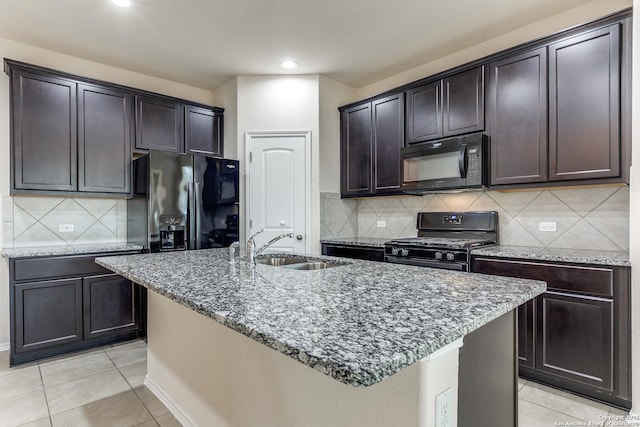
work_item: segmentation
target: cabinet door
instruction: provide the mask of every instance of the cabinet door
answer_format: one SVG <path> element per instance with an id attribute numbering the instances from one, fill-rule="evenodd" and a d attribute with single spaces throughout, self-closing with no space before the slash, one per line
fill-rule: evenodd
<path id="1" fill-rule="evenodd" d="M 535 299 L 525 303 L 518 307 L 517 312 L 517 328 L 518 350 L 518 365 L 533 368 L 535 367 L 534 361 L 535 349 Z"/>
<path id="2" fill-rule="evenodd" d="M 531 300 L 518 307 L 517 312 L 517 331 L 518 357 L 519 365 L 534 368 L 535 344 L 535 300 Z M 533 278 L 531 273 L 527 271 L 525 266 L 516 262 L 505 261 L 482 258 L 474 258 L 472 264 L 472 272 L 478 273 L 523 278 Z"/>
<path id="3" fill-rule="evenodd" d="M 138 315 L 136 307 L 136 296 L 134 284 L 130 281 L 116 274 L 99 275 L 83 278 L 84 333 L 85 339 L 114 335 L 138 329 L 139 325 Z"/>
<path id="4" fill-rule="evenodd" d="M 115 193 L 128 193 L 130 189 L 132 123 L 132 95 L 128 92 L 103 87 L 80 84 L 78 88 L 78 165 L 79 191 Z"/>
<path id="5" fill-rule="evenodd" d="M 443 132 L 445 137 L 451 136 L 484 130 L 484 67 L 482 66 L 443 79 L 444 93 L 443 120 Z"/>
<path id="6" fill-rule="evenodd" d="M 135 147 L 138 149 L 149 149 L 179 153 L 184 151 L 184 136 L 183 132 L 184 112 L 183 106 L 171 100 L 160 97 L 144 96 L 135 96 L 136 108 L 135 122 L 136 130 L 136 136 Z"/>
<path id="7" fill-rule="evenodd" d="M 15 284 L 15 307 L 13 321 L 15 335 L 15 352 L 17 353 L 66 344 L 82 340 L 82 279 L 63 279 L 29 283 Z"/>
<path id="8" fill-rule="evenodd" d="M 376 194 L 393 193 L 398 193 L 402 183 L 402 169 L 401 150 L 404 145 L 404 94 L 402 93 L 372 102 L 374 154 L 374 189 Z"/>
<path id="9" fill-rule="evenodd" d="M 343 196 L 354 196 L 371 194 L 372 190 L 372 113 L 371 102 L 344 110 L 341 114 L 341 192 Z"/>
<path id="10" fill-rule="evenodd" d="M 536 369 L 562 377 L 607 390 L 613 390 L 614 386 L 613 382 L 614 372 L 613 359 L 614 353 L 612 328 L 613 324 L 613 301 L 609 299 L 554 292 L 548 292 L 537 298 L 537 315 L 538 329 L 536 351 Z"/>
<path id="11" fill-rule="evenodd" d="M 41 75 L 13 69 L 11 73 L 11 103 L 13 172 L 12 174 L 13 190 L 42 190 L 73 191 L 77 189 L 77 168 L 76 83 L 65 79 Z"/>
<path id="12" fill-rule="evenodd" d="M 619 23 L 609 27 L 591 32 L 549 45 L 549 159 L 550 181 L 556 181 L 595 178 L 616 177 L 620 175 L 620 80 L 621 64 Z"/>
<path id="13" fill-rule="evenodd" d="M 185 106 L 185 149 L 186 153 L 195 154 L 201 154 L 217 156 L 223 157 L 222 115 L 212 110 L 193 106 Z"/>
<path id="14" fill-rule="evenodd" d="M 442 117 L 442 79 L 413 89 L 406 92 L 406 143 L 408 144 L 438 139 L 443 137 Z"/>
<path id="15" fill-rule="evenodd" d="M 547 59 L 546 48 L 541 48 L 492 63 L 490 67 L 490 87 L 489 96 L 491 148 L 491 185 L 537 182 L 545 182 L 547 178 L 547 166 L 548 162 L 547 149 Z"/>

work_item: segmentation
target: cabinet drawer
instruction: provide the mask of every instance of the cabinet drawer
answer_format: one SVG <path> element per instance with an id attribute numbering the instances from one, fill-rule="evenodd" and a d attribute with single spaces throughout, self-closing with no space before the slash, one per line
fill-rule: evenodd
<path id="1" fill-rule="evenodd" d="M 475 258 L 473 272 L 546 281 L 548 290 L 555 290 L 575 292 L 592 295 L 610 297 L 614 296 L 613 282 L 614 278 L 613 269 L 604 267 L 568 266 L 542 263 L 489 259 L 491 258 Z"/>
<path id="2" fill-rule="evenodd" d="M 13 269 L 12 277 L 15 282 L 61 277 L 82 276 L 96 274 L 107 274 L 112 272 L 96 264 L 95 261 L 96 256 L 123 255 L 138 253 L 136 250 L 132 252 L 104 253 L 98 254 L 48 257 L 26 258 L 13 260 Z"/>

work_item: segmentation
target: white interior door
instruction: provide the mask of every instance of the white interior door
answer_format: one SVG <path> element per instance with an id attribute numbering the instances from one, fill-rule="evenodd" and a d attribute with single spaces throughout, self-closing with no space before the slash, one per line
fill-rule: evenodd
<path id="1" fill-rule="evenodd" d="M 310 234 L 310 170 L 311 132 L 249 132 L 246 134 L 247 162 L 248 166 L 246 179 L 247 187 L 247 238 L 260 230 L 265 230 L 254 238 L 258 248 L 273 238 L 283 233 L 293 233 L 295 238 L 284 238 L 269 248 L 277 251 L 310 252 L 310 245 L 307 238 Z"/>

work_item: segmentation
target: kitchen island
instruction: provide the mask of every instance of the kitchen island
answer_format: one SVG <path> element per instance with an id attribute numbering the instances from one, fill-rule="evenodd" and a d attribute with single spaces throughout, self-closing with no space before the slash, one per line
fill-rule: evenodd
<path id="1" fill-rule="evenodd" d="M 95 262 L 148 288 L 148 363 L 146 383 L 185 425 L 259 426 L 360 426 L 435 426 L 437 395 L 440 407 L 455 426 L 458 389 L 458 352 L 465 336 L 508 316 L 503 324 L 511 325 L 511 335 L 504 338 L 513 345 L 513 309 L 546 290 L 542 282 L 364 261 L 339 259 L 346 264 L 322 270 L 302 271 L 265 265 L 252 266 L 243 261 L 229 262 L 227 249 L 207 250 L 101 258 Z"/>

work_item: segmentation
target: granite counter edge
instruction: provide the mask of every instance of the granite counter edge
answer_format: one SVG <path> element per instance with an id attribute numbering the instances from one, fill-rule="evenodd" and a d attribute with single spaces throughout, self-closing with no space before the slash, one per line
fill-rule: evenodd
<path id="1" fill-rule="evenodd" d="M 416 362 L 510 311 L 515 309 L 521 304 L 544 292 L 546 288 L 545 282 L 538 282 L 538 286 L 522 294 L 513 301 L 496 306 L 491 312 L 479 317 L 475 317 L 473 322 L 461 325 L 449 334 L 438 339 L 421 345 L 417 350 L 390 361 L 385 365 L 374 371 L 368 370 L 354 370 L 344 366 L 339 366 L 309 355 L 303 351 L 279 340 L 226 317 L 220 313 L 212 312 L 160 286 L 155 285 L 109 264 L 103 260 L 96 258 L 96 263 L 187 308 L 213 320 L 264 345 L 314 369 L 340 382 L 356 387 L 365 387 L 373 385 L 408 367 Z"/>

